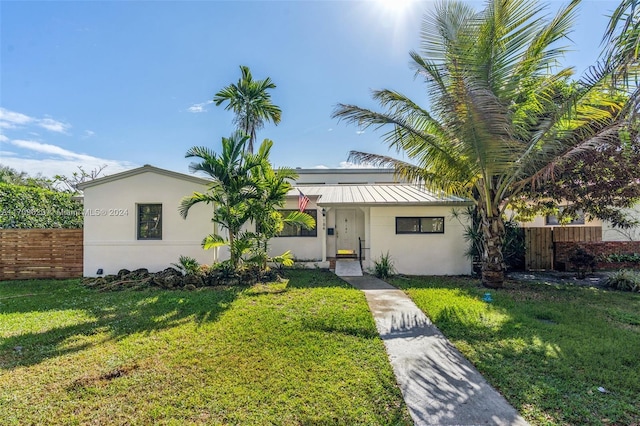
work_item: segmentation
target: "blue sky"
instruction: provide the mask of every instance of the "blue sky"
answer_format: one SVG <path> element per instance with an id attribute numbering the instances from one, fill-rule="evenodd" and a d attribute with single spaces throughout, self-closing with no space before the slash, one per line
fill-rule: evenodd
<path id="1" fill-rule="evenodd" d="M 106 164 L 105 175 L 147 164 L 187 173 L 190 160 L 184 158 L 185 150 L 197 144 L 219 149 L 221 138 L 233 132 L 233 114 L 209 103 L 218 90 L 240 78 L 240 64 L 249 66 L 256 80 L 270 76 L 277 86 L 272 92 L 272 101 L 283 109 L 280 125 L 267 124 L 257 137 L 273 139 L 272 162 L 277 166 L 304 167 L 350 167 L 346 162 L 350 149 L 386 153 L 378 133 L 338 122 L 329 116 L 338 102 L 376 108 L 369 95 L 372 89 L 390 88 L 404 93 L 420 103 L 426 100 L 423 84 L 413 79 L 408 52 L 419 47 L 420 22 L 425 11 L 434 5 L 432 1 L 412 1 L 401 8 L 391 7 L 389 1 L 125 1 L 119 2 L 63 1 L 0 1 L 0 163 L 36 175 L 70 174 L 81 164 L 87 171 Z M 570 42 L 573 50 L 563 64 L 575 66 L 578 75 L 597 59 L 607 17 L 618 1 L 584 1 Z M 550 14 L 566 2 L 548 1 Z"/>

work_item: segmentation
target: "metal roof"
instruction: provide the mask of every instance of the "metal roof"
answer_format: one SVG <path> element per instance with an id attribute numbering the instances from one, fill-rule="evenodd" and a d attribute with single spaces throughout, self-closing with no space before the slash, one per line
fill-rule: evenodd
<path id="1" fill-rule="evenodd" d="M 437 205 L 466 203 L 470 201 L 456 196 L 439 195 L 418 186 L 409 184 L 380 184 L 346 185 L 332 185 L 302 186 L 295 188 L 288 193 L 289 196 L 297 196 L 299 190 L 309 197 L 318 197 L 316 203 L 320 205 L 343 204 L 376 205 L 387 204 L 408 204 Z"/>

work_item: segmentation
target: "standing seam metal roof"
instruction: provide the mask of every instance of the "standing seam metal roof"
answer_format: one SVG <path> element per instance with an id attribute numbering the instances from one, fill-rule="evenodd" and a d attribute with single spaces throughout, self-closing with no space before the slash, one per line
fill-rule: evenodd
<path id="1" fill-rule="evenodd" d="M 304 186 L 297 187 L 289 192 L 288 196 L 297 196 L 299 190 L 309 197 L 317 197 L 317 204 L 435 204 L 468 203 L 470 200 L 455 196 L 439 195 L 418 186 L 409 184 L 368 184 L 364 185 L 332 185 Z"/>

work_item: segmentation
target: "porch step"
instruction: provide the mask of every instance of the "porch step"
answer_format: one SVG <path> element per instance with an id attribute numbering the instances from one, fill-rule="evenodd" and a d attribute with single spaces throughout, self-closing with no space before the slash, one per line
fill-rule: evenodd
<path id="1" fill-rule="evenodd" d="M 338 249 L 336 255 L 336 259 L 357 259 L 358 257 L 356 251 L 354 250 Z"/>
<path id="2" fill-rule="evenodd" d="M 354 260 L 338 259 L 336 261 L 335 274 L 340 277 L 363 276 L 362 269 L 358 260 Z"/>

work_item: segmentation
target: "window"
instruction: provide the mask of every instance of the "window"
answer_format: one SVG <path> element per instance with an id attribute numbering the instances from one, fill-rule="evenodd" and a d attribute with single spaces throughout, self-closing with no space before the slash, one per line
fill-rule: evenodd
<path id="1" fill-rule="evenodd" d="M 137 209 L 137 240 L 162 240 L 162 204 L 138 204 Z"/>
<path id="2" fill-rule="evenodd" d="M 285 223 L 284 227 L 282 231 L 278 236 L 281 237 L 317 237 L 317 226 L 313 229 L 304 229 L 300 227 Z M 314 210 L 307 210 L 304 212 L 313 217 L 317 224 L 317 210 L 313 209 Z M 298 211 L 299 210 L 292 210 L 284 209 L 279 211 L 285 219 L 290 213 Z"/>
<path id="3" fill-rule="evenodd" d="M 396 234 L 407 234 L 436 233 L 444 233 L 444 217 L 396 217 Z"/>
<path id="4" fill-rule="evenodd" d="M 576 213 L 577 217 L 568 222 L 564 223 L 564 225 L 585 225 L 585 219 L 584 212 L 579 209 Z M 546 225 L 554 226 L 561 225 L 560 221 L 558 216 L 554 215 L 546 215 Z M 563 208 L 561 208 L 562 213 Z"/>

